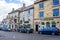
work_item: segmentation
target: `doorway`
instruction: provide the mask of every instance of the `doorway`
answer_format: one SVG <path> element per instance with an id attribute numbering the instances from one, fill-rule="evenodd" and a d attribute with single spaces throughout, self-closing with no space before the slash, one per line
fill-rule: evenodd
<path id="1" fill-rule="evenodd" d="M 56 27 L 56 22 L 54 21 L 52 21 L 52 27 Z"/>
<path id="2" fill-rule="evenodd" d="M 38 24 L 36 24 L 36 31 L 38 31 Z"/>
<path id="3" fill-rule="evenodd" d="M 46 22 L 46 27 L 50 27 L 50 22 Z"/>

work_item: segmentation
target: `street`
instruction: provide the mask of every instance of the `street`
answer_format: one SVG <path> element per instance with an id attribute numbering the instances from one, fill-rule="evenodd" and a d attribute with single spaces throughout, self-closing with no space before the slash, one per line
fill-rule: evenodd
<path id="1" fill-rule="evenodd" d="M 27 34 L 29 33 L 24 33 L 14 32 L 10 32 L 0 31 L 0 40 L 60 40 L 60 36 L 52 35 L 44 35 L 35 33 Z"/>

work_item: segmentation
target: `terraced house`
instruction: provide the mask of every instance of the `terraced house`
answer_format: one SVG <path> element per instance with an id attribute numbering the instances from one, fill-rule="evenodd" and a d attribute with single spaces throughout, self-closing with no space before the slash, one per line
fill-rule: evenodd
<path id="1" fill-rule="evenodd" d="M 24 5 L 23 3 L 23 7 L 20 12 L 20 25 L 30 25 L 33 29 L 33 17 L 34 9 L 34 5 L 31 5 L 26 7 L 25 3 Z"/>
<path id="2" fill-rule="evenodd" d="M 8 13 L 8 14 L 9 26 L 11 29 L 17 29 L 19 24 L 19 19 L 18 21 L 19 15 L 19 10 L 14 10 L 14 7 L 10 13 Z"/>
<path id="3" fill-rule="evenodd" d="M 12 10 L 9 14 L 8 12 L 9 17 L 8 15 L 9 21 L 9 27 L 14 30 L 14 29 L 18 29 L 17 28 L 21 26 L 19 25 L 30 25 L 33 29 L 33 13 L 34 5 L 29 6 L 25 6 L 25 2 L 23 5 L 24 6 L 15 10 L 13 8 Z"/>
<path id="4" fill-rule="evenodd" d="M 34 28 L 35 31 L 38 31 L 39 26 L 40 28 L 49 27 L 56 27 L 60 29 L 60 0 L 35 0 L 34 4 L 33 4 L 29 6 L 25 6 L 25 4 L 22 5 L 24 6 L 15 10 L 13 8 L 12 12 L 11 12 L 7 15 L 9 15 L 8 19 L 9 17 L 9 27 L 11 27 L 13 29 L 17 28 L 21 25 L 29 25 L 33 28 Z"/>
<path id="5" fill-rule="evenodd" d="M 37 31 L 38 31 L 38 28 L 41 27 L 41 28 L 46 27 L 56 27 L 60 29 L 60 0 L 36 0 L 34 4 L 34 30 Z"/>

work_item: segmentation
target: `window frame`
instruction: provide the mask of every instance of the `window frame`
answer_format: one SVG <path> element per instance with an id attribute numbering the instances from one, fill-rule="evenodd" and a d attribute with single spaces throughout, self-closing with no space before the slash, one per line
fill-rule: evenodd
<path id="1" fill-rule="evenodd" d="M 30 14 L 31 10 L 30 12 L 30 8 L 28 11 L 28 14 Z"/>
<path id="2" fill-rule="evenodd" d="M 39 18 L 42 19 L 44 18 L 44 12 L 42 11 L 40 12 L 39 13 Z M 41 16 L 42 14 L 43 12 L 43 17 Z"/>
<path id="3" fill-rule="evenodd" d="M 52 0 L 53 7 L 54 6 L 58 6 L 60 2 L 59 1 L 57 5 L 56 2 L 54 4 L 54 0 Z"/>
<path id="4" fill-rule="evenodd" d="M 59 8 L 55 8 L 57 9 L 53 9 L 53 17 L 58 17 L 60 16 L 59 11 L 60 9 Z M 56 11 L 58 9 L 58 15 L 55 14 L 55 16 L 54 15 L 55 11 L 54 13 L 54 10 Z"/>
<path id="5" fill-rule="evenodd" d="M 40 3 L 39 5 L 39 9 L 44 9 L 44 3 Z M 42 4 L 43 7 L 41 7 Z"/>

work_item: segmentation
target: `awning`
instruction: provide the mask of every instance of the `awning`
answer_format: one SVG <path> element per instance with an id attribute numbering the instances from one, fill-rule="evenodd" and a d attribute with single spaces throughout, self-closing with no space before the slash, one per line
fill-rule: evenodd
<path id="1" fill-rule="evenodd" d="M 52 21 L 52 24 L 55 25 L 57 23 L 54 21 Z"/>

